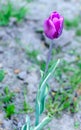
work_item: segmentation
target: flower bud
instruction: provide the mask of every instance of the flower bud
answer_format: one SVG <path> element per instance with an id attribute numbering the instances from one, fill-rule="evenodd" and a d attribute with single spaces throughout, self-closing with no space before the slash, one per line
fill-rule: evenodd
<path id="1" fill-rule="evenodd" d="M 44 32 L 47 37 L 51 39 L 54 39 L 59 37 L 62 33 L 64 20 L 63 16 L 62 16 L 58 13 L 57 12 L 53 12 L 53 14 L 52 12 L 48 19 L 45 20 L 44 25 Z"/>

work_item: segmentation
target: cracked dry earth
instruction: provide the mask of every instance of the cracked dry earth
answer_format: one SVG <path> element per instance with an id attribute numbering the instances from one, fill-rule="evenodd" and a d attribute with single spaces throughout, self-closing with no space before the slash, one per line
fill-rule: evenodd
<path id="1" fill-rule="evenodd" d="M 51 42 L 48 39 L 44 38 L 43 34 L 37 32 L 43 28 L 43 22 L 46 17 L 54 10 L 56 10 L 60 12 L 66 18 L 71 19 L 77 16 L 81 12 L 80 7 L 81 9 L 81 0 L 35 0 L 27 4 L 29 8 L 29 13 L 24 21 L 24 22 L 19 25 L 16 25 L 12 24 L 8 26 L 4 27 L 0 27 L 0 68 L 2 68 L 6 71 L 6 75 L 5 78 L 1 84 L 0 82 L 0 93 L 2 93 L 5 86 L 9 86 L 10 91 L 15 92 L 16 94 L 15 100 L 14 98 L 13 101 L 16 107 L 16 111 L 18 112 L 23 109 L 22 103 L 24 99 L 23 92 L 24 94 L 24 89 L 27 89 L 27 95 L 26 100 L 34 110 L 34 103 L 37 89 L 40 78 L 40 73 L 39 66 L 35 65 L 26 54 L 26 48 L 30 47 L 30 50 L 39 50 L 40 52 L 37 57 L 39 61 L 44 60 L 46 61 L 46 56 L 48 51 L 48 47 L 45 45 Z M 70 51 L 68 50 L 75 49 L 79 54 L 81 51 L 81 37 L 77 38 L 75 34 L 75 30 L 72 29 L 68 30 L 64 29 L 62 36 L 57 40 L 55 42 L 57 43 L 55 43 L 57 47 L 59 46 L 62 48 L 60 54 L 56 56 L 66 60 L 69 62 L 74 60 L 76 56 L 70 56 L 68 52 Z M 73 116 L 72 116 L 66 113 L 64 113 L 62 117 L 58 119 L 53 119 L 48 125 L 48 127 L 52 130 L 75 130 L 74 125 L 74 121 L 79 121 L 81 125 L 81 111 L 80 111 Z M 0 111 L 0 130 L 20 130 L 22 125 L 25 121 L 26 114 L 20 114 L 22 113 L 12 115 L 10 119 L 5 118 L 5 112 L 1 110 Z M 30 112 L 31 121 L 32 125 L 34 122 L 34 114 Z M 24 2 L 20 0 L 21 4 Z M 79 130 L 81 130 L 81 126 L 78 129 Z M 44 129 L 47 130 L 47 128 Z"/>

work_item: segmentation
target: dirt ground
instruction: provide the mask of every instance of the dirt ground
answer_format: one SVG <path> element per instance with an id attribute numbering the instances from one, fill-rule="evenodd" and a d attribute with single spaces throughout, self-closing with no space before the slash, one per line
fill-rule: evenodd
<path id="1" fill-rule="evenodd" d="M 65 18 L 72 19 L 76 17 L 77 15 L 81 13 L 81 0 L 34 0 L 27 4 L 29 9 L 29 13 L 27 15 L 25 19 L 21 24 L 17 25 L 13 23 L 9 25 L 4 27 L 0 27 L 0 66 L 1 70 L 2 68 L 6 71 L 6 75 L 5 78 L 1 84 L 0 82 L 0 92 L 2 93 L 5 86 L 8 86 L 10 90 L 16 93 L 16 96 L 14 100 L 13 98 L 13 103 L 14 103 L 16 107 L 16 111 L 18 112 L 23 109 L 22 103 L 24 99 L 24 89 L 28 90 L 27 91 L 27 95 L 26 100 L 34 110 L 34 106 L 35 100 L 38 84 L 40 80 L 40 71 L 39 66 L 34 63 L 27 55 L 27 49 L 32 50 L 38 50 L 39 52 L 38 56 L 37 57 L 38 61 L 42 60 L 46 61 L 46 58 L 48 50 L 49 43 L 50 41 L 46 38 L 45 38 L 43 33 L 39 30 L 43 30 L 43 23 L 45 18 L 48 17 L 51 12 L 55 10 L 60 12 L 64 17 Z M 64 28 L 62 36 L 57 40 L 54 41 L 56 47 L 61 47 L 61 50 L 59 54 L 55 56 L 58 58 L 64 59 L 69 62 L 74 61 L 75 57 L 74 55 L 70 56 L 68 52 L 73 49 L 77 51 L 79 54 L 81 51 L 81 37 L 76 36 L 75 33 L 75 29 L 66 30 L 65 28 Z M 54 118 L 48 125 L 48 127 L 52 130 L 75 130 L 74 126 L 74 122 L 78 120 L 79 120 L 80 124 L 81 125 L 81 111 L 80 111 L 73 116 L 69 114 L 65 113 L 64 113 L 62 117 L 58 119 Z M 21 113 L 12 115 L 10 119 L 6 118 L 5 117 L 5 112 L 1 110 L 0 111 L 0 130 L 20 130 L 23 123 L 25 122 L 26 114 Z M 31 122 L 33 125 L 34 119 L 34 114 L 30 113 L 29 112 L 29 116 L 31 117 Z M 79 130 L 81 130 L 81 126 L 78 129 Z M 47 128 L 44 129 L 47 130 Z"/>

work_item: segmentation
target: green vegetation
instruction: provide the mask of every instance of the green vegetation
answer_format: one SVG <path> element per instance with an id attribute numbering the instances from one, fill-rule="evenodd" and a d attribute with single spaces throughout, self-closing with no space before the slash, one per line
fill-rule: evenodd
<path id="1" fill-rule="evenodd" d="M 27 2 L 31 2 L 33 0 L 26 0 Z"/>
<path id="2" fill-rule="evenodd" d="M 33 110 L 30 106 L 26 101 L 26 97 L 27 95 L 25 90 L 24 92 L 24 102 L 23 100 L 22 105 L 23 109 L 21 111 L 21 108 L 19 112 L 17 112 L 16 107 L 14 103 L 14 102 L 13 98 L 14 99 L 16 95 L 15 93 L 10 91 L 8 86 L 6 86 L 3 91 L 4 92 L 0 94 L 0 109 L 4 110 L 7 118 L 9 118 L 14 114 L 27 113 L 32 113 L 33 111 Z"/>
<path id="3" fill-rule="evenodd" d="M 62 93 L 61 91 L 55 92 L 57 91 L 52 92 L 54 91 L 51 92 L 51 97 L 49 98 L 47 103 L 46 104 L 46 108 L 49 114 L 50 113 L 51 115 L 55 115 L 60 114 L 65 110 L 66 110 L 72 113 L 76 112 L 78 107 L 77 104 L 78 106 L 78 100 L 74 95 L 72 96 L 73 93 L 71 92 L 73 92 L 72 89 L 68 89 L 66 92 L 66 90 L 62 90 Z"/>
<path id="4" fill-rule="evenodd" d="M 28 59 L 33 62 L 33 63 L 38 65 L 43 72 L 45 69 L 45 64 L 46 64 L 44 60 L 39 60 L 38 57 L 41 53 L 40 51 L 36 50 L 31 50 L 28 48 L 26 48 L 26 51 L 25 49 Z M 59 47 L 57 48 L 52 50 L 52 55 L 56 55 L 56 54 L 60 53 L 61 49 L 61 47 Z"/>
<path id="5" fill-rule="evenodd" d="M 79 94 L 78 96 L 77 93 L 77 92 L 81 83 L 81 60 L 80 55 L 77 61 L 77 58 L 78 54 L 76 54 L 75 50 L 68 52 L 70 53 L 68 54 L 74 55 L 76 56 L 76 60 L 72 63 L 69 63 L 65 61 L 66 60 L 61 61 L 60 65 L 57 69 L 54 75 L 55 80 L 56 80 L 60 87 L 59 90 L 55 92 L 51 91 L 51 93 L 49 97 L 48 101 L 46 105 L 47 111 L 53 114 L 60 113 L 65 110 L 70 111 L 72 113 L 76 112 L 78 110 Z M 28 52 L 27 55 L 31 60 L 35 60 L 34 63 L 39 65 L 41 70 L 44 71 L 45 69 L 45 61 L 41 61 L 43 62 L 38 61 L 37 57 L 39 53 L 34 50 L 35 51 Z M 53 49 L 52 55 L 56 55 L 56 54 L 60 53 L 61 49 L 62 48 L 60 48 L 55 49 L 57 50 Z M 53 63 L 54 62 L 53 60 L 50 62 L 49 69 L 50 67 Z M 74 64 L 74 68 L 73 66 Z M 77 96 L 76 98 L 76 94 Z"/>
<path id="6" fill-rule="evenodd" d="M 13 92 L 10 92 L 9 87 L 6 86 L 4 89 L 4 96 L 2 96 L 3 101 L 2 99 L 2 101 L 7 104 L 7 103 L 11 103 L 12 100 L 15 95 Z"/>
<path id="7" fill-rule="evenodd" d="M 23 105 L 23 111 L 27 113 L 32 113 L 33 111 L 33 110 L 30 106 L 26 101 L 27 100 L 24 100 Z"/>
<path id="8" fill-rule="evenodd" d="M 76 30 L 76 34 L 77 36 L 81 36 L 81 27 Z"/>
<path id="9" fill-rule="evenodd" d="M 52 55 L 55 55 L 60 53 L 61 51 L 61 47 L 60 46 L 52 50 Z"/>
<path id="10" fill-rule="evenodd" d="M 13 104 L 8 104 L 6 108 L 5 107 L 6 117 L 10 118 L 15 112 L 15 105 Z"/>
<path id="11" fill-rule="evenodd" d="M 2 82 L 5 76 L 5 74 L 4 70 L 0 70 L 0 82 Z"/>
<path id="12" fill-rule="evenodd" d="M 64 20 L 65 22 L 65 27 L 68 29 L 70 29 L 74 27 L 78 27 L 78 26 L 80 22 L 80 17 L 78 16 L 73 19 L 71 20 L 66 19 Z"/>
<path id="13" fill-rule="evenodd" d="M 44 71 L 45 67 L 45 61 L 43 60 L 40 61 L 37 57 L 38 57 L 39 54 L 40 56 L 40 52 L 38 50 L 34 50 L 30 51 L 29 49 L 26 49 L 26 52 L 27 56 L 30 60 L 31 61 L 35 64 L 37 64 L 40 68 L 40 69 Z"/>
<path id="14" fill-rule="evenodd" d="M 74 124 L 74 128 L 77 129 L 79 129 L 80 125 L 80 122 L 76 121 Z"/>
<path id="15" fill-rule="evenodd" d="M 60 113 L 65 110 L 70 111 L 72 113 L 76 112 L 78 109 L 79 95 L 77 95 L 77 92 L 81 83 L 81 60 L 80 55 L 77 61 L 77 56 L 78 56 L 74 50 L 72 52 L 72 49 L 69 53 L 76 56 L 76 60 L 72 63 L 69 63 L 65 61 L 66 60 L 61 61 L 60 65 L 55 72 L 54 77 L 57 82 L 58 83 L 60 87 L 58 91 L 51 91 L 51 95 L 50 93 L 48 101 L 46 105 L 46 106 L 48 113 L 54 114 L 59 113 Z M 31 51 L 27 50 L 27 55 L 30 59 L 31 60 L 36 64 L 39 65 L 41 70 L 44 71 L 45 69 L 45 61 L 38 61 L 37 57 L 39 54 L 39 52 L 35 50 Z M 56 48 L 58 49 L 53 49 L 52 54 L 52 55 L 56 55 L 56 54 L 60 53 L 61 49 L 62 48 Z M 53 63 L 54 61 L 52 60 L 49 65 L 49 69 L 50 67 Z M 74 68 L 73 66 L 74 64 Z"/>
<path id="16" fill-rule="evenodd" d="M 79 98 L 81 95 L 77 94 L 80 92 L 78 92 L 81 88 L 80 84 L 81 86 L 81 60 L 79 61 L 75 61 L 75 67 L 72 66 L 72 63 L 67 63 L 67 62 L 63 60 L 59 67 L 57 69 L 54 76 L 55 80 L 56 80 L 60 87 L 58 90 L 59 91 L 52 90 L 49 96 L 48 101 L 46 104 L 46 106 L 47 112 L 51 114 L 51 115 L 55 115 L 59 113 L 61 114 L 62 111 L 66 110 L 72 113 L 76 112 L 78 110 L 79 100 L 80 100 Z M 63 78 L 65 77 L 65 79 Z M 64 74 L 64 77 L 63 76 Z"/>
<path id="17" fill-rule="evenodd" d="M 10 92 L 9 88 L 6 86 L 4 89 L 4 94 L 1 93 L 0 96 L 0 108 L 5 110 L 6 114 L 7 115 L 5 116 L 10 118 L 13 113 L 13 112 L 15 108 L 14 104 L 13 106 L 12 103 L 13 102 L 12 99 L 14 98 L 15 94 L 12 92 Z"/>
<path id="18" fill-rule="evenodd" d="M 26 52 L 26 53 L 29 59 L 33 62 L 38 64 L 37 55 L 38 57 L 39 51 L 38 50 L 34 50 L 30 51 L 27 47 Z"/>
<path id="19" fill-rule="evenodd" d="M 26 118 L 26 123 L 23 125 L 22 130 L 28 129 L 35 130 L 41 130 L 52 120 L 53 116 L 49 115 L 51 116 L 47 115 L 40 123 L 39 120 L 40 122 L 40 117 L 43 112 L 44 112 L 45 104 L 45 99 L 48 94 L 49 90 L 49 86 L 47 82 L 50 77 L 52 76 L 55 71 L 55 70 L 58 65 L 60 61 L 59 59 L 58 61 L 54 62 L 50 68 L 48 68 L 48 70 L 44 75 L 43 73 L 40 81 L 39 86 L 37 93 L 36 99 L 35 112 L 35 125 L 33 126 L 30 125 L 30 119 L 28 115 Z"/>
<path id="20" fill-rule="evenodd" d="M 21 7 L 15 7 L 15 5 L 9 0 L 5 3 L 0 2 L 0 26 L 4 26 L 9 24 L 10 20 L 10 18 L 15 18 L 16 20 L 16 22 L 21 22 L 25 17 L 28 10 L 27 8 L 23 6 Z"/>
<path id="21" fill-rule="evenodd" d="M 24 98 L 23 107 L 23 111 L 27 113 L 32 113 L 33 111 L 33 110 L 29 104 L 29 102 L 28 104 L 26 100 L 27 94 L 26 90 L 24 90 Z"/>

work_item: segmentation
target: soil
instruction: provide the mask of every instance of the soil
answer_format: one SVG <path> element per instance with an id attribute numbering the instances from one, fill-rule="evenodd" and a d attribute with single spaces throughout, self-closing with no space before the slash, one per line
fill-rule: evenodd
<path id="1" fill-rule="evenodd" d="M 16 93 L 16 97 L 13 101 L 16 107 L 16 111 L 18 112 L 23 109 L 22 103 L 24 100 L 24 95 L 23 97 L 24 89 L 28 90 L 27 91 L 27 95 L 26 100 L 34 110 L 34 106 L 36 94 L 38 86 L 40 79 L 40 70 L 39 66 L 34 63 L 27 55 L 27 47 L 31 50 L 38 50 L 39 52 L 38 57 L 37 57 L 39 61 L 43 61 L 42 60 L 46 61 L 47 53 L 49 48 L 49 44 L 50 42 L 44 35 L 40 30 L 43 30 L 43 22 L 46 17 L 48 17 L 51 12 L 55 10 L 59 11 L 65 18 L 72 19 L 81 13 L 81 0 L 62 0 L 58 1 L 52 0 L 34 0 L 27 4 L 28 8 L 29 8 L 29 12 L 23 22 L 19 24 L 14 24 L 12 19 L 10 24 L 9 25 L 4 27 L 0 27 L 0 69 L 4 69 L 6 71 L 6 75 L 5 78 L 1 84 L 0 82 L 0 92 L 2 93 L 5 86 L 8 86 L 10 90 L 11 91 Z M 76 56 L 70 56 L 68 52 L 73 49 L 77 51 L 79 54 L 81 51 L 81 47 L 80 40 L 81 42 L 81 37 L 77 37 L 75 34 L 75 30 L 74 29 L 66 30 L 65 27 L 62 35 L 59 39 L 54 41 L 55 43 L 55 47 L 61 47 L 61 52 L 56 56 L 69 62 L 74 61 L 75 57 Z M 73 116 L 69 114 L 65 113 L 64 113 L 62 117 L 58 119 L 54 118 L 48 125 L 48 127 L 52 130 L 74 130 L 74 123 L 75 121 L 79 121 L 81 125 L 81 111 L 80 111 Z M 20 130 L 22 125 L 25 122 L 26 114 L 20 114 L 22 113 L 12 115 L 10 119 L 6 118 L 5 117 L 5 112 L 1 110 L 0 111 L 0 130 Z M 28 113 L 31 118 L 31 122 L 33 125 L 34 121 L 34 113 Z M 79 126 L 78 130 L 81 130 L 81 126 Z M 21 5 L 23 1 L 24 0 L 21 1 Z M 47 127 L 44 129 L 47 130 Z"/>

